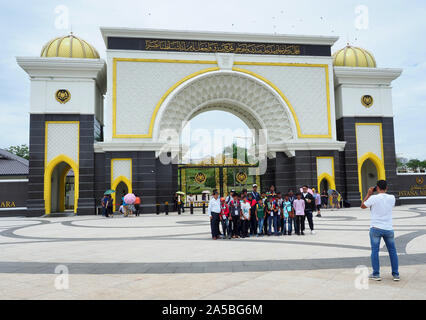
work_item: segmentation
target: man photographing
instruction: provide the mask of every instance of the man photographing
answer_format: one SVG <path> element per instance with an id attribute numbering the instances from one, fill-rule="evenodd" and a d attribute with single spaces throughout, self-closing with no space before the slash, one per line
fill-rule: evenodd
<path id="1" fill-rule="evenodd" d="M 392 209 L 395 205 L 395 198 L 393 195 L 387 194 L 387 182 L 383 180 L 377 181 L 377 186 L 369 188 L 368 192 L 360 207 L 363 209 L 370 208 L 371 213 L 370 239 L 372 252 L 371 253 L 371 260 L 373 269 L 373 273 L 369 277 L 371 280 L 381 281 L 380 272 L 379 251 L 381 238 L 384 239 L 389 255 L 391 264 L 393 280 L 398 282 L 400 279 L 398 268 L 398 258 L 395 244 L 393 227 L 392 222 Z M 372 194 L 377 191 L 376 195 Z"/>

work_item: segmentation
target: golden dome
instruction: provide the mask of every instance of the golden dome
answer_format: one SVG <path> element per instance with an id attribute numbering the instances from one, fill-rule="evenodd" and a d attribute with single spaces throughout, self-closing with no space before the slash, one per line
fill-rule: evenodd
<path id="1" fill-rule="evenodd" d="M 333 54 L 333 62 L 334 66 L 353 67 L 362 67 L 375 68 L 377 65 L 374 56 L 368 51 L 364 49 L 357 47 L 353 47 L 348 44 L 346 47 L 338 51 Z"/>
<path id="2" fill-rule="evenodd" d="M 75 58 L 79 58 L 98 59 L 100 58 L 99 54 L 95 48 L 87 42 L 71 34 L 66 36 L 56 38 L 52 40 L 45 44 L 41 52 L 41 57 L 52 57 Z"/>

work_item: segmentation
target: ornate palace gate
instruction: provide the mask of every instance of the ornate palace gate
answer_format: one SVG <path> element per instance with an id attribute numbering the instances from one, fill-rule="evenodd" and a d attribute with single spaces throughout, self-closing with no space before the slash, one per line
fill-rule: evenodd
<path id="1" fill-rule="evenodd" d="M 252 190 L 252 185 L 256 183 L 259 187 L 258 190 L 260 190 L 260 175 L 249 175 L 249 168 L 255 168 L 257 165 L 227 164 L 202 165 L 192 164 L 189 165 L 180 165 L 179 170 L 178 179 L 179 189 L 187 194 L 201 195 L 203 191 L 208 191 L 211 193 L 215 188 L 219 191 L 221 196 L 226 196 L 233 189 L 240 193 L 244 189 Z"/>

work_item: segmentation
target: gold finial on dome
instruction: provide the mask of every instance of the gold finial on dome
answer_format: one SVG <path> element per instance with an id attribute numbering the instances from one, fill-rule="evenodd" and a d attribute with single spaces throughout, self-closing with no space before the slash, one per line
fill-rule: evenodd
<path id="1" fill-rule="evenodd" d="M 94 47 L 84 40 L 77 37 L 71 32 L 69 35 L 53 39 L 47 43 L 46 43 L 41 52 L 41 57 L 53 57 L 74 58 L 100 59 L 99 53 Z"/>
<path id="2" fill-rule="evenodd" d="M 349 43 L 346 47 L 338 51 L 333 54 L 333 62 L 334 66 L 355 67 L 359 67 L 376 68 L 377 66 L 374 56 L 368 51 L 362 48 L 350 46 Z"/>

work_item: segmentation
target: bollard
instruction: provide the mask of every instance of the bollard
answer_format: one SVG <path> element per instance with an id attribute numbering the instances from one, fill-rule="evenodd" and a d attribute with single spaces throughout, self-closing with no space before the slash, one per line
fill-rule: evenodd
<path id="1" fill-rule="evenodd" d="M 169 211 L 168 202 L 165 202 L 165 214 L 168 215 Z"/>
<path id="2" fill-rule="evenodd" d="M 181 202 L 179 202 L 178 205 L 178 215 L 181 215 Z"/>
<path id="3" fill-rule="evenodd" d="M 193 204 L 191 201 L 190 206 L 190 214 L 193 214 Z"/>
<path id="4" fill-rule="evenodd" d="M 159 215 L 160 213 L 160 204 L 157 203 L 156 206 L 156 214 Z"/>
<path id="5" fill-rule="evenodd" d="M 203 210 L 203 214 L 206 214 L 206 206 L 205 201 L 203 201 L 202 210 Z"/>

